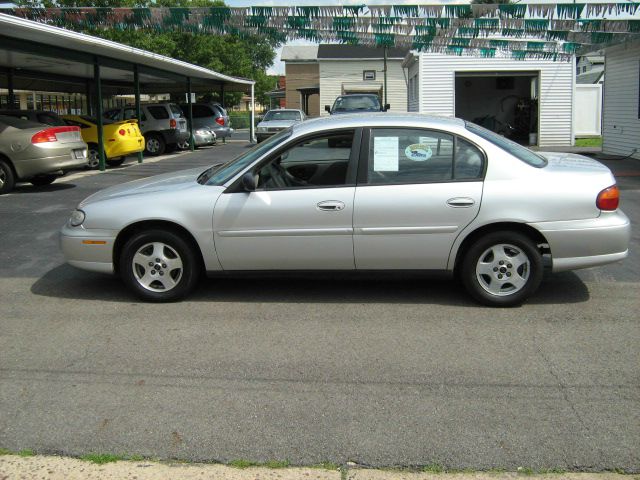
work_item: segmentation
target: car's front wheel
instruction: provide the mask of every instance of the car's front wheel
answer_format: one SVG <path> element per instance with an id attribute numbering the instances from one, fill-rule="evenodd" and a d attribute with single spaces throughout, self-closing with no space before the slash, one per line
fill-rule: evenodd
<path id="1" fill-rule="evenodd" d="M 474 242 L 466 253 L 462 263 L 461 277 L 466 289 L 477 301 L 488 306 L 507 307 L 520 305 L 536 291 L 542 279 L 543 271 L 542 257 L 535 243 L 525 235 L 518 232 L 506 231 L 489 233 Z"/>
<path id="2" fill-rule="evenodd" d="M 123 248 L 119 266 L 121 275 L 129 287 L 142 299 L 155 302 L 162 302 L 175 301 L 183 298 L 194 289 L 200 276 L 201 268 L 199 257 L 190 242 L 181 235 L 169 231 L 152 230 L 136 234 L 127 241 Z"/>

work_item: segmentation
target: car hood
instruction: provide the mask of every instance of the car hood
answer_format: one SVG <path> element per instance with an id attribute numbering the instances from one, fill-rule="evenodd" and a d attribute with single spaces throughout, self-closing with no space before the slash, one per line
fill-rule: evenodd
<path id="1" fill-rule="evenodd" d="M 198 177 L 207 168 L 203 167 L 200 167 L 191 169 L 148 177 L 143 179 L 136 180 L 104 189 L 84 199 L 79 206 L 81 208 L 87 205 L 101 201 L 115 198 L 138 195 L 149 194 L 155 194 L 170 191 L 174 192 L 197 185 L 196 181 Z"/>
<path id="2" fill-rule="evenodd" d="M 291 120 L 280 120 L 278 121 L 273 121 L 261 122 L 257 125 L 260 127 L 279 128 L 287 128 L 296 123 L 299 123 L 299 121 Z"/>
<path id="3" fill-rule="evenodd" d="M 560 172 L 602 173 L 610 172 L 609 168 L 597 161 L 588 157 L 573 153 L 557 152 L 546 152 L 540 151 L 535 152 L 547 159 L 548 163 L 544 170 L 550 170 Z"/>

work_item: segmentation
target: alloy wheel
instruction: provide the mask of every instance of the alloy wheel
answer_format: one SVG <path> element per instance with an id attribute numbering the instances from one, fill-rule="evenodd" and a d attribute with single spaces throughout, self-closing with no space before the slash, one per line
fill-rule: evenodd
<path id="1" fill-rule="evenodd" d="M 144 289 L 154 292 L 166 292 L 175 288 L 182 278 L 184 268 L 182 260 L 176 250 L 167 244 L 160 242 L 148 243 L 139 248 L 133 257 L 132 262 L 132 269 L 135 279 Z"/>
<path id="2" fill-rule="evenodd" d="M 160 149 L 160 145 L 159 141 L 155 138 L 151 138 L 146 141 L 147 151 L 153 154 L 157 153 Z"/>
<path id="3" fill-rule="evenodd" d="M 526 253 L 520 248 L 510 244 L 496 244 L 485 250 L 478 259 L 476 266 L 476 276 L 480 286 L 489 293 L 496 296 L 505 296 L 512 295 L 522 290 L 527 284 L 531 271 L 531 265 L 530 260 Z"/>

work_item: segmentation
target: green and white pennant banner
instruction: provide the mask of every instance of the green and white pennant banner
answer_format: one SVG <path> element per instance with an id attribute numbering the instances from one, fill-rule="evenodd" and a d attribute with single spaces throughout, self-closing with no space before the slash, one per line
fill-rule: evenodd
<path id="1" fill-rule="evenodd" d="M 7 8 L 0 11 L 24 18 L 71 29 L 91 29 L 110 28 L 122 30 L 178 31 L 213 34 L 230 34 L 246 37 L 258 35 L 266 36 L 279 43 L 301 38 L 318 42 L 332 42 L 380 47 L 406 47 L 428 52 L 489 57 L 506 54 L 518 59 L 537 58 L 568 60 L 582 47 L 597 46 L 640 38 L 640 3 L 627 1 L 615 3 L 504 4 L 446 4 L 387 5 L 276 6 L 184 8 Z"/>

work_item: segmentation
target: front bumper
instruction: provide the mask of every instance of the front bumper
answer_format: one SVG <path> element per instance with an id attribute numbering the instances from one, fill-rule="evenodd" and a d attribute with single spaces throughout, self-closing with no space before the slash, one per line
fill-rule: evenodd
<path id="1" fill-rule="evenodd" d="M 67 224 L 62 229 L 60 233 L 60 245 L 66 261 L 71 265 L 80 269 L 102 273 L 113 274 L 115 271 L 113 263 L 113 248 L 117 233 L 110 230 L 88 230 L 82 227 L 72 227 Z"/>
<path id="2" fill-rule="evenodd" d="M 170 145 L 180 143 L 189 140 L 190 134 L 188 130 L 182 131 L 175 129 L 169 129 L 160 131 L 161 134 L 165 143 Z"/>
<path id="3" fill-rule="evenodd" d="M 212 145 L 216 143 L 216 134 L 211 132 L 204 133 L 194 132 L 194 138 L 196 146 L 203 146 Z"/>
<path id="4" fill-rule="evenodd" d="M 552 260 L 552 270 L 555 272 L 585 268 L 607 264 L 622 260 L 627 257 L 630 240 L 631 230 L 629 219 L 621 210 L 611 212 L 602 212 L 600 216 L 594 219 L 566 221 L 530 223 L 547 239 L 550 249 Z"/>

